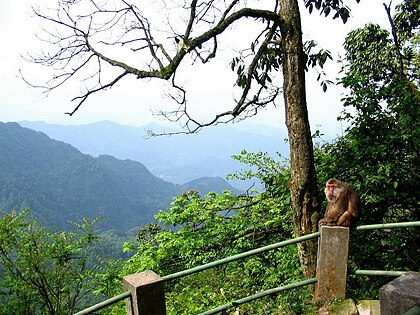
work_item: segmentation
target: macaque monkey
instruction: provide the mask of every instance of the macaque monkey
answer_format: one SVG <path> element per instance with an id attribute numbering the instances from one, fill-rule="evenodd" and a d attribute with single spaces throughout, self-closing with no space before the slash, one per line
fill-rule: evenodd
<path id="1" fill-rule="evenodd" d="M 354 189 L 337 179 L 331 178 L 326 182 L 325 193 L 328 203 L 324 218 L 320 220 L 320 225 L 339 226 L 349 227 L 359 216 L 359 210 L 360 200 Z"/>

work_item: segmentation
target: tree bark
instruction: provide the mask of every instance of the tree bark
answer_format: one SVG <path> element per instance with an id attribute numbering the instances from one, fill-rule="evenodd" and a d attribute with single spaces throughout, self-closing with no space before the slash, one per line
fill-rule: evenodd
<path id="1" fill-rule="evenodd" d="M 300 14 L 297 0 L 279 0 L 280 8 L 279 15 L 283 22 L 281 29 L 283 56 L 283 83 L 286 120 L 286 125 L 288 130 L 291 164 L 291 175 L 290 186 L 293 215 L 294 230 L 296 237 L 317 231 L 317 211 L 318 207 L 317 196 L 317 185 L 314 161 L 313 147 L 306 102 L 305 79 L 305 57 L 303 49 Z M 305 278 L 311 278 L 315 276 L 316 268 L 316 241 L 307 241 L 298 244 L 298 251 Z"/>

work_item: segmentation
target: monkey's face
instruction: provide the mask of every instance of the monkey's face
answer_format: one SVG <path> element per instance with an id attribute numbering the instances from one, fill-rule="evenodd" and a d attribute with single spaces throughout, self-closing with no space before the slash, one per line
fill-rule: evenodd
<path id="1" fill-rule="evenodd" d="M 338 198 L 339 192 L 339 191 L 336 185 L 334 184 L 329 184 L 327 183 L 324 191 L 327 199 L 330 202 L 334 202 Z"/>

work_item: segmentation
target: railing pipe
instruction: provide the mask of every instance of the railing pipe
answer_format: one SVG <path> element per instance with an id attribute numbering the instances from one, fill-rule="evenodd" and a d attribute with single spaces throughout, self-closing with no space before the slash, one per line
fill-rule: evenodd
<path id="1" fill-rule="evenodd" d="M 355 270 L 349 272 L 356 275 L 363 275 L 382 276 L 392 276 L 397 277 L 401 276 L 407 272 L 405 271 L 392 271 L 374 270 Z"/>
<path id="2" fill-rule="evenodd" d="M 409 227 L 419 227 L 420 225 L 420 221 L 415 221 L 413 222 L 408 222 L 392 223 L 380 224 L 364 225 L 358 226 L 357 225 L 356 230 L 363 230 L 382 229 L 400 228 Z"/>
<path id="3" fill-rule="evenodd" d="M 94 312 L 121 301 L 131 296 L 131 292 L 130 291 L 126 291 L 126 292 L 99 303 L 91 306 L 79 312 L 74 314 L 75 315 L 83 315 L 90 314 Z"/>
<path id="4" fill-rule="evenodd" d="M 267 251 L 290 245 L 301 242 L 307 240 L 319 237 L 320 233 L 316 232 L 311 234 L 284 241 L 269 245 L 242 253 L 238 254 L 218 260 L 199 266 L 188 269 L 175 273 L 164 276 L 162 276 L 163 281 L 167 281 L 182 277 L 199 272 L 212 268 L 216 267 L 220 265 L 235 261 L 241 259 L 254 255 Z"/>
<path id="5" fill-rule="evenodd" d="M 316 283 L 316 278 L 312 278 L 306 280 L 279 287 L 272 289 L 266 290 L 258 293 L 232 302 L 215 308 L 199 314 L 200 315 L 207 315 L 216 314 L 223 311 L 235 306 L 253 301 L 254 300 L 264 297 L 268 295 L 275 294 L 279 292 L 307 285 Z"/>

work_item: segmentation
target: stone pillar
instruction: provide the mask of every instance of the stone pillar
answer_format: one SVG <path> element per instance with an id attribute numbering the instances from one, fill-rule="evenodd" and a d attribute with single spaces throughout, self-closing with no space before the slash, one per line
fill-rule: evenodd
<path id="1" fill-rule="evenodd" d="M 380 288 L 379 292 L 381 315 L 402 315 L 409 311 L 412 307 L 416 306 L 420 307 L 420 272 L 408 272 L 397 278 Z"/>
<path id="2" fill-rule="evenodd" d="M 131 294 L 131 297 L 126 299 L 126 309 L 128 315 L 166 315 L 166 308 L 164 292 L 164 283 L 161 277 L 152 271 L 148 270 L 143 272 L 126 276 L 123 279 L 123 285 L 124 291 L 130 290 Z"/>
<path id="3" fill-rule="evenodd" d="M 344 299 L 345 295 L 347 276 L 347 266 L 349 239 L 349 228 L 336 226 L 320 226 L 320 237 L 318 243 L 317 270 L 317 281 L 315 291 L 315 300 L 322 301 L 330 301 L 336 299 Z"/>

